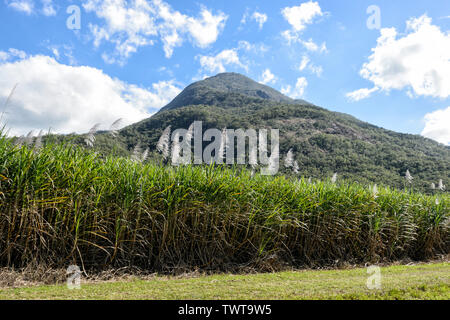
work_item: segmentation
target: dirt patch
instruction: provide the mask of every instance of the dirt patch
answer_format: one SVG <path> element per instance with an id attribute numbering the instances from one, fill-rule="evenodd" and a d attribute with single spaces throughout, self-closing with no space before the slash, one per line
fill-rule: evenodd
<path id="1" fill-rule="evenodd" d="M 0 288 L 13 288 L 28 287 L 42 285 L 47 285 L 62 284 L 66 283 L 68 276 L 66 269 L 56 269 L 43 266 L 31 266 L 23 269 L 0 268 Z M 175 275 L 159 274 L 135 268 L 121 268 L 119 269 L 112 269 L 100 272 L 91 273 L 87 272 L 82 272 L 81 283 L 109 282 L 143 280 L 151 280 L 157 277 L 162 280 L 165 277 L 172 279 L 177 279 L 196 278 L 208 275 L 210 274 L 196 270 L 183 272 Z M 391 263 L 376 263 L 381 267 L 397 265 L 420 265 L 432 263 L 440 263 L 445 262 L 450 263 L 450 255 L 443 255 L 436 259 L 425 261 L 402 260 Z M 317 268 L 321 270 L 339 270 L 367 267 L 367 264 L 362 265 L 344 264 L 338 264 L 325 268 Z M 235 274 L 256 274 L 255 270 L 243 270 Z M 294 271 L 317 270 L 315 269 L 297 269 L 287 268 L 281 271 Z"/>

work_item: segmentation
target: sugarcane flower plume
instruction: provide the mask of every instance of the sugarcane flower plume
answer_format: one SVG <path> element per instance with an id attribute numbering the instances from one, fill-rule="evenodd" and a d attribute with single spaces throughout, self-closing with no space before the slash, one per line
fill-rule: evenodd
<path id="1" fill-rule="evenodd" d="M 413 179 L 413 178 L 410 173 L 408 169 L 405 174 L 405 179 L 406 177 L 407 182 L 411 184 Z"/>
<path id="2" fill-rule="evenodd" d="M 87 146 L 92 147 L 93 147 L 95 140 L 95 134 L 98 130 L 100 126 L 100 123 L 97 123 L 91 128 L 87 134 L 85 139 L 84 140 Z"/>
<path id="3" fill-rule="evenodd" d="M 162 153 L 164 159 L 167 159 L 169 155 L 170 144 L 170 140 L 171 126 L 169 125 L 163 132 L 157 144 L 157 151 L 161 153 Z"/>
<path id="4" fill-rule="evenodd" d="M 294 156 L 292 148 L 291 150 L 290 148 L 286 156 L 284 163 L 285 167 L 288 168 L 293 167 L 294 163 Z"/>
<path id="5" fill-rule="evenodd" d="M 116 137 L 118 134 L 118 130 L 122 123 L 123 119 L 121 118 L 119 118 L 111 124 L 110 129 L 110 134 L 114 137 Z"/>
<path id="6" fill-rule="evenodd" d="M 42 146 L 42 140 L 43 134 L 43 130 L 40 130 L 40 131 L 36 139 L 34 144 L 34 148 L 35 152 L 40 150 Z"/>
<path id="7" fill-rule="evenodd" d="M 444 191 L 446 187 L 445 186 L 443 183 L 443 181 L 444 180 L 440 179 L 438 185 L 438 189 L 442 191 Z"/>
<path id="8" fill-rule="evenodd" d="M 332 184 L 333 183 L 336 183 L 337 179 L 337 173 L 334 173 L 331 179 Z"/>

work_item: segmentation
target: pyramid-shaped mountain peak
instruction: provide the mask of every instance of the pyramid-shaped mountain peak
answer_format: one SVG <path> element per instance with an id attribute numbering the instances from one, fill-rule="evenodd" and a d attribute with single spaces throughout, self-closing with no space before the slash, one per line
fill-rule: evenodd
<path id="1" fill-rule="evenodd" d="M 223 107 L 238 107 L 244 104 L 253 102 L 257 100 L 266 100 L 279 103 L 298 104 L 310 104 L 303 100 L 295 100 L 266 85 L 255 81 L 239 73 L 228 72 L 226 73 L 220 73 L 216 75 L 197 82 L 192 83 L 188 86 L 176 97 L 167 105 L 160 110 L 164 111 L 190 105 L 217 105 Z"/>

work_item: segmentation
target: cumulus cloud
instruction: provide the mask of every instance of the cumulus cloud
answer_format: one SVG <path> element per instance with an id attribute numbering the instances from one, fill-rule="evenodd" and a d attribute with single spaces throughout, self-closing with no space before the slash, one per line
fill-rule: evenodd
<path id="1" fill-rule="evenodd" d="M 255 11 L 252 15 L 251 18 L 257 22 L 259 26 L 259 29 L 262 29 L 264 24 L 267 20 L 268 18 L 266 14 Z"/>
<path id="2" fill-rule="evenodd" d="M 42 9 L 42 13 L 47 16 L 52 16 L 56 15 L 56 11 L 53 5 L 52 0 L 41 0 L 43 6 Z"/>
<path id="3" fill-rule="evenodd" d="M 289 85 L 286 86 L 281 89 L 281 93 L 282 93 L 294 99 L 298 99 L 303 97 L 306 88 L 308 84 L 308 83 L 305 77 L 299 77 L 296 82 L 296 84 L 294 88 L 293 88 Z"/>
<path id="4" fill-rule="evenodd" d="M 239 41 L 238 46 L 241 49 L 246 50 L 244 51 L 249 51 L 253 49 L 254 49 L 254 45 L 253 45 L 249 42 L 244 40 L 240 40 L 242 41 Z"/>
<path id="5" fill-rule="evenodd" d="M 50 44 L 48 41 L 47 49 L 51 52 L 58 62 L 62 62 L 67 61 L 67 63 L 71 65 L 75 65 L 77 64 L 77 60 L 75 58 L 73 54 L 74 47 L 73 46 L 65 45 L 66 44 L 62 45 Z"/>
<path id="6" fill-rule="evenodd" d="M 182 91 L 178 86 L 176 86 L 173 80 L 169 81 L 161 81 L 152 84 L 152 90 L 141 88 L 135 85 L 128 85 L 128 90 L 123 93 L 123 98 L 127 101 L 131 102 L 134 106 L 141 110 L 145 110 L 156 111 L 168 103 L 177 95 Z"/>
<path id="7" fill-rule="evenodd" d="M 328 52 L 327 47 L 325 42 L 323 42 L 319 45 L 312 40 L 311 38 L 307 40 L 302 39 L 300 34 L 292 30 L 286 30 L 282 32 L 282 34 L 283 38 L 287 40 L 288 45 L 291 45 L 293 43 L 300 43 L 304 48 L 308 50 L 308 51 L 321 53 Z"/>
<path id="8" fill-rule="evenodd" d="M 302 58 L 302 59 L 299 66 L 299 70 L 301 71 L 305 70 L 308 65 L 309 65 L 310 61 L 309 57 L 306 55 L 305 54 Z"/>
<path id="9" fill-rule="evenodd" d="M 248 72 L 248 66 L 253 63 L 248 57 L 248 52 L 257 55 L 262 55 L 270 49 L 264 44 L 253 44 L 247 41 L 241 40 L 235 48 L 225 49 L 214 55 L 198 55 L 194 58 L 200 62 L 200 68 L 197 75 L 192 79 L 195 80 L 204 79 L 204 78 L 216 73 L 220 73 L 225 72 L 231 68 L 239 68 Z M 252 55 L 253 59 L 254 55 Z"/>
<path id="10" fill-rule="evenodd" d="M 223 12 L 214 13 L 202 6 L 198 17 L 191 17 L 172 9 L 170 5 L 161 0 L 143 1 L 135 1 L 131 2 L 110 0 L 85 0 L 83 6 L 86 11 L 94 13 L 105 22 L 102 26 L 91 24 L 90 29 L 93 36 L 94 45 L 98 47 L 104 40 L 115 44 L 115 49 L 112 58 L 110 54 L 103 54 L 107 61 L 122 63 L 140 47 L 154 44 L 156 39 L 161 39 L 166 58 L 171 57 L 175 48 L 181 46 L 187 38 L 197 47 L 204 48 L 215 42 L 225 25 L 227 17 Z"/>
<path id="11" fill-rule="evenodd" d="M 347 93 L 346 96 L 350 101 L 355 102 L 365 99 L 371 96 L 371 94 L 379 90 L 379 88 L 375 87 L 371 89 L 367 88 L 365 88 L 359 89 L 352 92 Z"/>
<path id="12" fill-rule="evenodd" d="M 433 139 L 443 144 L 450 145 L 450 107 L 446 107 L 448 108 L 439 110 L 426 114 L 424 118 L 425 126 L 421 134 L 426 137 Z"/>
<path id="13" fill-rule="evenodd" d="M 308 40 L 303 40 L 299 39 L 298 42 L 299 42 L 309 51 L 323 53 L 328 51 L 326 45 L 326 43 L 324 42 L 320 45 L 316 44 L 311 38 Z"/>
<path id="14" fill-rule="evenodd" d="M 249 8 L 246 8 L 246 9 L 241 19 L 239 29 L 241 29 L 243 25 L 247 23 L 247 20 L 249 16 Z"/>
<path id="15" fill-rule="evenodd" d="M 264 70 L 261 76 L 261 80 L 259 81 L 263 84 L 274 83 L 276 80 L 276 78 L 274 74 L 268 68 Z"/>
<path id="16" fill-rule="evenodd" d="M 425 96 L 441 98 L 448 98 L 450 94 L 450 33 L 441 31 L 439 27 L 432 24 L 432 19 L 426 15 L 416 18 L 412 18 L 406 22 L 406 32 L 400 36 L 395 28 L 387 28 L 381 29 L 377 44 L 369 58 L 360 71 L 360 75 L 371 82 L 381 91 L 399 90 L 406 89 L 409 96 Z"/>
<path id="17" fill-rule="evenodd" d="M 286 7 L 282 9 L 282 16 L 286 19 L 296 32 L 303 31 L 308 24 L 312 24 L 314 19 L 317 17 L 323 16 L 323 13 L 318 3 L 319 2 L 308 1 L 310 2 L 305 2 L 297 6 L 290 7 Z"/>
<path id="18" fill-rule="evenodd" d="M 18 86 L 7 108 L 6 123 L 12 134 L 23 134 L 31 130 L 38 130 L 51 128 L 58 133 L 85 132 L 96 123 L 102 123 L 105 129 L 118 118 L 124 118 L 124 125 L 138 121 L 147 117 L 170 101 L 177 94 L 181 91 L 173 81 L 164 81 L 153 84 L 152 88 L 147 89 L 112 78 L 98 69 L 86 66 L 77 67 L 61 64 L 51 57 L 41 55 L 37 55 L 10 62 L 0 63 L 0 101 L 5 101 L 13 86 L 18 82 Z"/>
<path id="19" fill-rule="evenodd" d="M 23 59 L 27 57 L 27 54 L 23 51 L 12 48 L 11 48 L 7 51 L 0 51 L 0 63 L 12 60 L 16 58 L 18 58 Z"/>
<path id="20" fill-rule="evenodd" d="M 214 56 L 205 56 L 201 55 L 197 57 L 199 60 L 202 70 L 207 72 L 211 74 L 212 73 L 221 73 L 226 71 L 226 66 L 234 65 L 245 69 L 245 66 L 241 62 L 238 54 L 237 49 L 226 49 Z"/>
<path id="21" fill-rule="evenodd" d="M 236 49 L 243 50 L 244 50 L 248 52 L 251 51 L 258 54 L 264 53 L 268 51 L 269 49 L 269 47 L 262 43 L 256 44 L 252 44 L 249 42 L 244 40 L 240 40 L 238 43 L 238 48 Z"/>
<path id="22" fill-rule="evenodd" d="M 35 0 L 5 0 L 8 5 L 8 6 L 17 11 L 22 12 L 28 15 L 32 14 L 35 10 Z M 40 1 L 42 5 L 42 9 L 39 11 L 43 14 L 47 16 L 52 16 L 56 15 L 56 11 L 53 5 L 53 0 L 40 0 Z"/>
<path id="23" fill-rule="evenodd" d="M 281 12 L 283 16 L 291 26 L 291 29 L 286 30 L 281 33 L 282 37 L 287 41 L 288 45 L 295 43 L 300 43 L 309 51 L 322 53 L 327 51 L 325 41 L 320 45 L 316 44 L 312 39 L 306 40 L 302 39 L 302 32 L 319 17 L 321 17 L 325 14 L 317 2 L 310 1 L 302 3 L 298 6 L 288 7 L 283 8 Z"/>
<path id="24" fill-rule="evenodd" d="M 8 2 L 7 0 L 7 5 L 13 9 L 17 11 L 22 12 L 28 14 L 28 15 L 32 13 L 34 9 L 34 1 L 32 0 L 9 0 Z"/>
<path id="25" fill-rule="evenodd" d="M 317 66 L 313 63 L 312 63 L 310 59 L 307 55 L 303 55 L 302 59 L 298 67 L 299 71 L 303 71 L 308 70 L 312 73 L 319 77 L 322 75 L 323 70 L 322 66 Z"/>
<path id="26" fill-rule="evenodd" d="M 258 25 L 260 30 L 262 29 L 264 25 L 268 18 L 267 14 L 258 12 L 259 11 L 254 11 L 251 15 L 249 8 L 247 8 L 240 22 L 239 30 L 242 30 L 243 26 L 244 25 L 249 21 L 254 20 Z"/>

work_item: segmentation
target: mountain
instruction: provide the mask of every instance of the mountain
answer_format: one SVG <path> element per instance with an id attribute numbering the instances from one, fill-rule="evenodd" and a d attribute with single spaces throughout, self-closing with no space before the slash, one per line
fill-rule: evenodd
<path id="1" fill-rule="evenodd" d="M 377 183 L 399 188 L 407 187 L 405 173 L 408 169 L 414 178 L 411 188 L 427 192 L 437 192 L 430 189 L 430 184 L 443 179 L 444 184 L 450 185 L 450 148 L 419 135 L 403 134 L 384 129 L 359 120 L 349 115 L 330 111 L 302 100 L 294 100 L 269 87 L 256 82 L 242 75 L 234 73 L 224 73 L 192 84 L 185 89 L 171 102 L 151 117 L 122 129 L 115 141 L 115 153 L 129 153 L 139 142 L 140 148 L 154 150 L 163 129 L 170 125 L 174 128 L 188 128 L 193 121 L 203 121 L 203 130 L 210 128 L 245 128 L 278 128 L 280 132 L 280 151 L 283 156 L 292 148 L 300 167 L 300 175 L 323 179 L 331 176 L 334 172 L 338 172 L 338 177 L 363 183 Z M 98 135 L 96 142 L 101 150 L 107 150 L 112 144 L 110 135 L 104 133 Z M 285 174 L 292 174 L 289 170 L 283 169 Z M 159 156 L 153 151 L 152 156 Z"/>
<path id="2" fill-rule="evenodd" d="M 160 110 L 162 111 L 169 110 L 191 105 L 216 105 L 224 108 L 235 107 L 241 107 L 245 101 L 260 102 L 267 101 L 290 104 L 300 103 L 303 104 L 310 104 L 303 100 L 294 100 L 284 95 L 272 88 L 254 81 L 247 77 L 237 73 L 222 73 L 215 76 L 193 83 L 187 87 L 167 105 Z"/>

